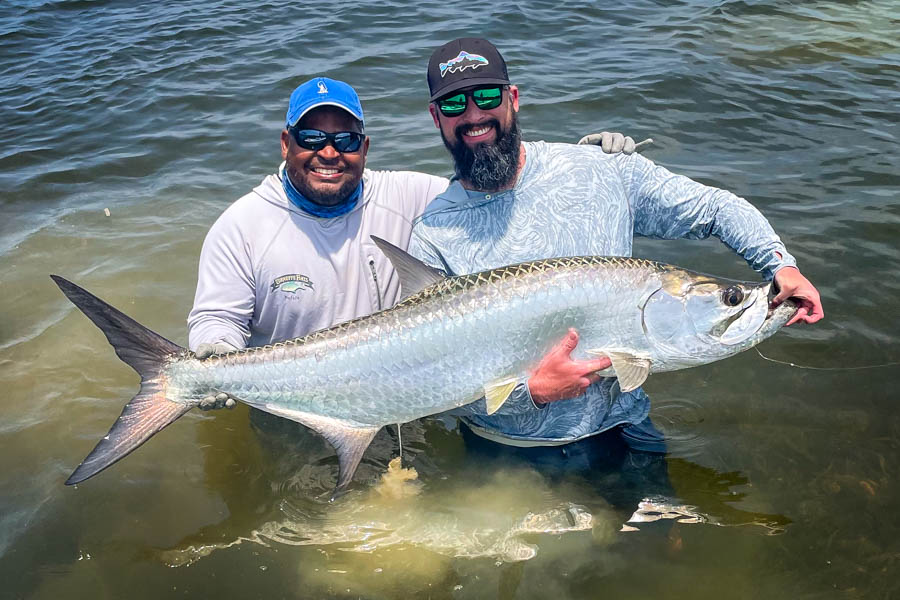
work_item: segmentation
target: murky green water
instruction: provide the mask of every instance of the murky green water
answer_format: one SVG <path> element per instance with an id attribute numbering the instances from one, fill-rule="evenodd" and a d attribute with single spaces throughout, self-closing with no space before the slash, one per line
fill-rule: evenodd
<path id="1" fill-rule="evenodd" d="M 0 5 L 0 403 L 0 596 L 14 598 L 307 597 L 558 598 L 891 598 L 900 593 L 897 476 L 900 459 L 899 366 L 851 369 L 900 361 L 900 171 L 900 35 L 898 2 L 624 2 L 609 8 L 587 3 L 295 3 L 189 2 L 155 5 L 131 2 L 10 0 Z M 55 272 L 78 282 L 172 340 L 184 344 L 201 240 L 218 213 L 277 167 L 285 101 L 295 84 L 320 72 L 352 82 L 361 93 L 372 138 L 369 167 L 448 174 L 450 164 L 426 110 L 425 64 L 433 47 L 455 36 L 486 35 L 502 49 L 522 96 L 522 121 L 527 139 L 575 140 L 587 132 L 611 129 L 657 140 L 646 155 L 671 169 L 746 196 L 766 214 L 824 297 L 826 321 L 784 331 L 760 348 L 770 358 L 826 370 L 792 368 L 749 352 L 716 365 L 650 378 L 655 420 L 669 435 L 668 472 L 676 496 L 665 506 L 645 506 L 636 531 L 619 531 L 632 512 L 613 505 L 605 493 L 618 485 L 611 473 L 604 490 L 576 479 L 552 479 L 531 468 L 494 468 L 468 458 L 460 434 L 432 420 L 403 426 L 405 463 L 418 471 L 414 492 L 399 498 L 380 494 L 378 480 L 397 451 L 396 431 L 382 431 L 367 454 L 352 493 L 331 505 L 319 496 L 332 485 L 337 461 L 321 439 L 292 424 L 259 436 L 245 409 L 188 415 L 113 468 L 75 489 L 62 486 L 66 477 L 107 430 L 136 386 L 136 376 L 115 357 L 100 333 L 65 300 L 46 275 Z M 753 273 L 717 242 L 638 242 L 635 254 L 744 279 Z"/>

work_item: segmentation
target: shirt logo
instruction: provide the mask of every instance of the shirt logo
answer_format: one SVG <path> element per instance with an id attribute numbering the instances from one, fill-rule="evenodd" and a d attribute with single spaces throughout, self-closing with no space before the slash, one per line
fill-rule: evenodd
<path id="1" fill-rule="evenodd" d="M 306 290 L 313 290 L 313 282 L 307 276 L 300 274 L 290 274 L 278 277 L 272 282 L 271 287 L 272 292 L 279 290 L 283 292 L 295 294 L 299 291 Z"/>
<path id="2" fill-rule="evenodd" d="M 461 72 L 468 68 L 476 69 L 479 67 L 488 65 L 489 61 L 481 55 L 469 53 L 465 51 L 461 51 L 455 58 L 451 59 L 445 63 L 440 63 L 440 72 L 442 79 L 447 72 L 452 73 Z"/>
<path id="3" fill-rule="evenodd" d="M 319 80 L 318 85 L 318 94 L 327 94 L 328 90 L 324 82 Z"/>

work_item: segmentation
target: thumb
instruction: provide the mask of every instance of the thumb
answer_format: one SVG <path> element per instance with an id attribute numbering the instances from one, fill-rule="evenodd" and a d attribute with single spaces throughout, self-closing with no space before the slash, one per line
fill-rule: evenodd
<path id="1" fill-rule="evenodd" d="M 570 328 L 564 338 L 557 347 L 560 354 L 569 357 L 571 353 L 577 346 L 579 339 L 578 333 L 574 328 Z"/>
<path id="2" fill-rule="evenodd" d="M 784 287 L 781 287 L 778 292 L 774 297 L 771 302 L 771 306 L 774 307 L 778 306 L 790 297 L 790 290 L 788 290 Z"/>

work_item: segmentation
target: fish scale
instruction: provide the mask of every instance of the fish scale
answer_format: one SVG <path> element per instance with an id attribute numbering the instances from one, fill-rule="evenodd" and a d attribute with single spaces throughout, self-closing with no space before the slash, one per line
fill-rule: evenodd
<path id="1" fill-rule="evenodd" d="M 636 388 L 652 372 L 685 368 L 718 360 L 751 347 L 780 328 L 797 308 L 789 301 L 774 311 L 767 311 L 769 284 L 719 279 L 653 261 L 618 257 L 567 257 L 533 261 L 467 275 L 447 277 L 386 242 L 375 240 L 396 266 L 406 298 L 392 308 L 292 340 L 201 359 L 161 337 L 71 282 L 52 276 L 65 294 L 104 332 L 120 357 L 142 376 L 141 391 L 127 404 L 120 418 L 66 482 L 80 483 L 123 457 L 209 395 L 222 391 L 253 407 L 303 423 L 319 432 L 334 445 L 340 464 L 336 492 L 347 486 L 366 447 L 382 425 L 409 421 L 483 400 L 489 413 L 499 409 L 511 391 L 572 328 L 581 335 L 577 356 L 605 354 L 613 365 L 601 374 L 617 377 L 622 391 Z M 740 298 L 732 306 L 725 298 Z"/>

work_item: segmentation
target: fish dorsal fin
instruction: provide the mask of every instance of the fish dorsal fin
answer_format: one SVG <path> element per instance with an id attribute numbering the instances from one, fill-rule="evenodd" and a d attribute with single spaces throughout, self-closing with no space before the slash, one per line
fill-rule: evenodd
<path id="1" fill-rule="evenodd" d="M 432 267 L 417 259 L 398 247 L 372 234 L 371 238 L 378 247 L 389 259 L 400 277 L 401 292 L 404 299 L 419 292 L 427 287 L 444 279 L 446 275 L 441 271 Z"/>
<path id="2" fill-rule="evenodd" d="M 503 405 L 518 383 L 518 378 L 505 378 L 488 383 L 484 386 L 486 407 L 488 415 L 492 415 Z"/>
<path id="3" fill-rule="evenodd" d="M 341 494 L 349 484 L 365 451 L 381 427 L 353 427 L 340 420 L 300 411 L 294 411 L 271 404 L 257 407 L 268 412 L 300 423 L 312 429 L 324 437 L 334 448 L 338 456 L 339 464 L 339 472 L 337 484 L 332 494 L 332 501 Z"/>
<path id="4" fill-rule="evenodd" d="M 625 352 L 608 351 L 600 349 L 587 350 L 588 355 L 609 357 L 612 363 L 612 370 L 618 379 L 621 392 L 629 392 L 641 386 L 648 377 L 652 363 L 649 359 L 637 357 Z M 607 376 L 606 369 L 599 374 Z"/>

